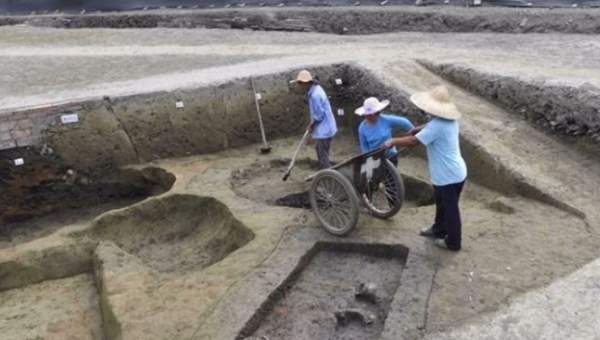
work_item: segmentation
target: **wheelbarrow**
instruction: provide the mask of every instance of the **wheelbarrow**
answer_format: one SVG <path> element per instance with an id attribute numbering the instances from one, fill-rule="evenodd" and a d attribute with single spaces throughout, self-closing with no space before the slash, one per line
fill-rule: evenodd
<path id="1" fill-rule="evenodd" d="M 327 232 L 339 236 L 345 236 L 353 230 L 358 221 L 361 203 L 373 217 L 384 219 L 392 217 L 400 211 L 404 201 L 404 186 L 402 178 L 393 164 L 385 156 L 385 150 L 377 149 L 346 160 L 329 169 L 321 170 L 305 179 L 312 182 L 309 192 L 310 205 L 318 221 Z"/>

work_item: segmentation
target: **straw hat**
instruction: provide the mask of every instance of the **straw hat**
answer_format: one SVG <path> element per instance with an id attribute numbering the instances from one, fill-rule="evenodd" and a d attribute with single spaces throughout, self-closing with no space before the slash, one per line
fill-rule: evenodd
<path id="1" fill-rule="evenodd" d="M 450 96 L 446 87 L 441 85 L 427 92 L 422 92 L 414 94 L 409 99 L 418 107 L 424 111 L 434 116 L 449 120 L 456 120 L 461 118 L 461 113 L 450 100 Z"/>
<path id="2" fill-rule="evenodd" d="M 371 115 L 379 112 L 385 108 L 390 104 L 389 100 L 384 100 L 380 102 L 376 97 L 370 97 L 365 100 L 363 106 L 355 110 L 355 114 L 362 116 Z"/>
<path id="3" fill-rule="evenodd" d="M 290 83 L 299 82 L 309 82 L 313 81 L 313 79 L 311 73 L 307 70 L 304 70 L 300 71 L 297 77 L 297 79 L 290 81 Z"/>

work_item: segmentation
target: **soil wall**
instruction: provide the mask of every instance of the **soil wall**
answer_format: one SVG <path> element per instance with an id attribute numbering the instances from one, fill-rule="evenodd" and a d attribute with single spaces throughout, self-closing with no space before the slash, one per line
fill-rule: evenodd
<path id="1" fill-rule="evenodd" d="M 0 190 L 7 193 L 0 197 L 0 218 L 12 219 L 29 216 L 36 212 L 44 214 L 69 204 L 97 203 L 104 198 L 154 194 L 168 190 L 175 180 L 167 174 L 154 171 L 143 171 L 140 178 L 131 178 L 119 170 L 126 165 L 143 163 L 158 159 L 212 153 L 232 147 L 238 147 L 262 141 L 251 79 L 243 78 L 204 87 L 115 98 L 107 97 L 80 102 L 59 104 L 0 113 Z M 302 132 L 309 120 L 306 98 L 290 80 L 295 78 L 299 69 L 282 73 L 265 75 L 254 78 L 256 90 L 260 97 L 259 103 L 267 140 Z M 334 112 L 343 106 L 348 114 L 336 116 L 340 125 L 350 125 L 357 120 L 349 113 L 356 106 L 346 104 L 349 68 L 343 64 L 310 69 L 329 94 Z M 336 85 L 336 79 L 342 79 L 342 85 Z"/>
<path id="2" fill-rule="evenodd" d="M 533 126 L 549 134 L 558 136 L 576 146 L 594 154 L 600 157 L 600 89 L 590 84 L 584 84 L 580 86 L 550 84 L 544 81 L 536 81 L 488 73 L 473 68 L 460 65 L 444 64 L 434 64 L 429 62 L 421 61 L 422 65 L 431 71 L 460 86 L 499 105 L 516 116 L 527 121 Z"/>
<path id="3" fill-rule="evenodd" d="M 61 28 L 153 28 L 157 27 L 190 28 L 246 29 L 288 31 L 309 31 L 334 34 L 373 34 L 402 31 L 421 32 L 487 32 L 510 33 L 571 33 L 594 34 L 600 33 L 600 23 L 597 19 L 600 12 L 597 8 L 546 9 L 528 8 L 524 9 L 502 8 L 464 8 L 448 6 L 420 7 L 379 7 L 311 8 L 261 8 L 194 10 L 165 10 L 116 13 L 89 13 L 84 15 L 62 14 L 50 14 L 38 16 L 0 16 L 0 25 L 12 25 L 24 23 L 35 26 L 45 26 Z"/>
<path id="4" fill-rule="evenodd" d="M 14 202 L 24 201 L 28 207 L 35 207 L 40 197 L 57 202 L 81 201 L 87 191 L 80 193 L 82 186 L 92 186 L 90 193 L 107 188 L 100 179 L 112 176 L 123 166 L 159 159 L 211 153 L 260 142 L 261 136 L 251 79 L 241 78 L 205 87 L 114 98 L 107 98 L 0 114 L 0 124 L 10 130 L 0 152 L 0 189 L 21 188 L 10 199 Z M 511 79 L 499 79 L 499 85 L 474 72 L 460 72 L 441 66 L 433 70 L 515 111 L 524 107 L 535 123 L 546 122 L 556 131 L 570 133 L 571 137 L 583 143 L 591 141 L 597 144 L 599 125 L 596 107 L 590 106 L 574 93 L 555 98 L 551 89 L 538 89 L 533 85 Z M 385 112 L 401 114 L 417 125 L 426 122 L 426 117 L 408 101 L 407 95 L 387 85 L 359 64 L 339 64 L 309 68 L 330 97 L 331 106 L 339 126 L 348 128 L 355 134 L 361 119 L 352 112 L 369 96 L 390 99 L 391 105 Z M 309 120 L 306 98 L 290 80 L 295 78 L 299 69 L 291 69 L 286 72 L 256 76 L 254 80 L 267 139 L 301 134 Z M 470 180 L 506 194 L 518 194 L 548 202 L 546 195 L 530 190 L 519 175 L 494 159 L 476 139 L 463 135 L 462 143 L 463 154 L 470 167 Z M 141 175 L 145 184 L 133 188 L 144 193 L 168 190 L 174 179 L 156 172 Z M 107 196 L 132 195 L 131 185 L 122 186 L 118 180 Z M 51 196 L 66 182 L 72 184 L 63 196 Z M 77 122 L 63 123 L 64 115 L 77 116 Z M 13 163 L 21 157 L 25 165 Z M 423 155 L 422 147 L 414 153 Z M 522 87 L 530 92 L 517 91 Z M 530 101 L 527 93 L 536 100 Z"/>

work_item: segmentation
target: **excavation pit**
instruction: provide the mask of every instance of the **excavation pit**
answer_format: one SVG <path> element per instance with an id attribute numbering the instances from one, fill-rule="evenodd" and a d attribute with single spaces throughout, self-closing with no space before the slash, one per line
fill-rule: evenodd
<path id="1" fill-rule="evenodd" d="M 161 168 L 149 167 L 138 169 L 120 169 L 107 176 L 96 179 L 74 171 L 61 169 L 55 163 L 47 162 L 34 163 L 23 169 L 11 171 L 6 181 L 7 191 L 0 200 L 0 220 L 4 221 L 0 230 L 0 248 L 20 244 L 46 236 L 64 226 L 72 224 L 84 224 L 107 211 L 132 205 L 151 196 L 162 194 L 170 189 L 175 181 L 175 176 Z"/>
<path id="2" fill-rule="evenodd" d="M 235 193 L 239 196 L 270 205 L 306 209 L 311 209 L 309 198 L 309 189 L 312 182 L 305 182 L 304 177 L 315 174 L 317 165 L 316 161 L 307 158 L 298 161 L 290 177 L 286 182 L 281 181 L 283 174 L 289 164 L 286 160 L 259 161 L 248 166 L 232 171 L 230 182 Z M 420 207 L 434 204 L 433 187 L 428 183 L 412 176 L 406 174 L 402 174 L 405 191 L 405 202 L 403 207 Z"/>
<path id="3" fill-rule="evenodd" d="M 345 243 L 320 243 L 315 245 L 302 259 L 290 276 L 270 295 L 236 339 L 293 339 L 336 339 L 359 340 L 378 339 L 383 329 L 390 305 L 399 286 L 402 273 L 408 254 L 408 248 L 401 245 Z M 374 299 L 365 299 L 357 295 L 357 289 L 361 284 L 369 286 Z"/>
<path id="4" fill-rule="evenodd" d="M 254 233 L 233 217 L 227 206 L 213 198 L 190 195 L 172 195 L 148 200 L 125 209 L 107 213 L 92 223 L 91 230 L 77 236 L 86 235 L 98 241 L 109 240 L 125 251 L 138 257 L 142 263 L 155 270 L 166 273 L 199 270 L 221 260 L 235 250 L 245 245 L 254 238 Z"/>
<path id="5" fill-rule="evenodd" d="M 304 199 L 303 195 L 306 195 L 306 202 L 308 193 L 307 190 L 310 186 L 310 182 L 307 183 L 304 179 L 307 176 L 314 174 L 317 170 L 317 162 L 307 158 L 296 160 L 295 166 L 292 170 L 290 177 L 284 182 L 282 179 L 285 172 L 291 161 L 284 159 L 279 159 L 260 161 L 254 163 L 248 166 L 232 171 L 230 181 L 233 190 L 238 196 L 269 205 L 282 205 L 302 208 L 300 207 L 310 208 L 310 204 L 306 207 L 302 205 L 300 201 Z M 293 193 L 300 193 L 296 202 L 293 198 L 289 198 L 290 205 L 284 204 L 278 204 L 279 200 Z"/>

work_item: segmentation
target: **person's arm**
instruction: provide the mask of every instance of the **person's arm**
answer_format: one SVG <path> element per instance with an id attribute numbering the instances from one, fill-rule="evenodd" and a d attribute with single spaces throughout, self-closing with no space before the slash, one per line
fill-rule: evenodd
<path id="1" fill-rule="evenodd" d="M 424 124 L 417 127 L 412 128 L 412 129 L 407 132 L 408 135 L 413 135 L 413 136 L 420 132 L 427 124 Z"/>
<path id="2" fill-rule="evenodd" d="M 410 131 L 414 129 L 414 125 L 406 118 L 392 115 L 387 115 L 387 117 L 391 126 L 400 128 L 406 131 Z"/>
<path id="3" fill-rule="evenodd" d="M 427 146 L 435 140 L 439 134 L 440 125 L 435 123 L 427 123 L 429 124 L 418 127 L 419 131 L 417 134 L 404 137 L 397 138 L 393 138 L 385 142 L 382 147 L 387 149 L 393 146 L 403 147 L 407 148 L 411 148 L 417 146 L 421 144 Z"/>
<path id="4" fill-rule="evenodd" d="M 390 139 L 385 142 L 382 147 L 386 149 L 388 149 L 394 146 L 402 147 L 407 148 L 412 148 L 422 143 L 413 135 L 410 136 L 395 138 Z"/>
<path id="5" fill-rule="evenodd" d="M 312 131 L 315 125 L 322 121 L 325 116 L 326 108 L 323 102 L 322 98 L 313 95 L 309 99 L 309 107 L 311 115 L 311 121 L 308 126 L 306 130 Z"/>

